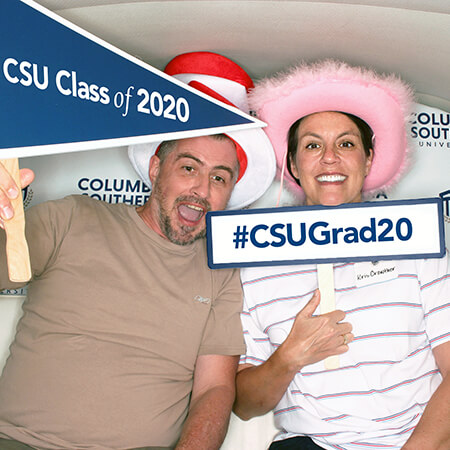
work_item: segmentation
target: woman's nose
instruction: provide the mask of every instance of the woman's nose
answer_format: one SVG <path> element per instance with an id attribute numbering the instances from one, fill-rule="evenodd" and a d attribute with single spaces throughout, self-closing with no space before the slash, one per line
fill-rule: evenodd
<path id="1" fill-rule="evenodd" d="M 333 163 L 337 161 L 338 157 L 335 146 L 330 144 L 329 145 L 325 145 L 322 156 L 321 160 L 325 163 Z"/>

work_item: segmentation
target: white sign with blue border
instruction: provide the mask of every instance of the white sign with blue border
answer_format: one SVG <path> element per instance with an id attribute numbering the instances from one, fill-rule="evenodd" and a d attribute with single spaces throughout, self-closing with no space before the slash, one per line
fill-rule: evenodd
<path id="1" fill-rule="evenodd" d="M 224 104 L 188 86 L 105 42 L 30 0 L 2 0 L 0 4 L 0 93 L 1 97 L 0 120 L 2 127 L 0 159 L 94 149 L 189 137 L 264 126 L 264 123 L 230 106 Z"/>
<path id="2" fill-rule="evenodd" d="M 445 246 L 442 199 L 438 198 L 427 199 L 374 202 L 346 204 L 338 206 L 314 206 L 210 212 L 206 216 L 207 226 L 208 263 L 210 268 L 241 267 L 339 262 L 400 259 L 433 258 L 444 256 Z"/>

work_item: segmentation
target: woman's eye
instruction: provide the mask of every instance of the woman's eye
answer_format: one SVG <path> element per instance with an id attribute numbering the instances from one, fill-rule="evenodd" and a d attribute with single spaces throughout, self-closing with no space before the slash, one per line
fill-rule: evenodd
<path id="1" fill-rule="evenodd" d="M 354 144 L 350 141 L 346 141 L 342 143 L 341 142 L 340 146 L 346 148 L 350 148 L 354 147 Z"/>
<path id="2" fill-rule="evenodd" d="M 306 148 L 309 149 L 316 149 L 320 147 L 320 145 L 316 143 L 310 143 L 306 145 Z"/>

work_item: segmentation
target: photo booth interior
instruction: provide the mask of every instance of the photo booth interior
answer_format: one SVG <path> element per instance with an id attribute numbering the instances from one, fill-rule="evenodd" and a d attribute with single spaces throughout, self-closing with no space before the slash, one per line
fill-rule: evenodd
<path id="1" fill-rule="evenodd" d="M 221 1 L 83 0 L 36 0 L 39 4 L 123 51 L 161 70 L 175 55 L 193 51 L 210 51 L 225 55 L 243 67 L 253 80 L 272 75 L 302 60 L 309 61 L 334 57 L 354 65 L 366 65 L 380 72 L 395 72 L 416 88 L 416 102 L 407 133 L 413 152 L 411 166 L 407 174 L 394 189 L 376 194 L 379 200 L 413 199 L 439 196 L 443 198 L 447 247 L 450 247 L 450 81 L 450 5 L 448 0 L 404 0 L 268 1 Z M 151 190 L 141 181 L 128 160 L 126 148 L 117 146 L 90 152 L 77 152 L 20 159 L 20 167 L 31 167 L 36 173 L 36 181 L 23 192 L 24 207 L 71 194 L 80 194 L 115 203 L 119 202 L 141 205 L 148 199 Z M 264 450 L 276 432 L 270 414 L 244 423 L 233 414 L 229 432 L 221 450 L 248 448 Z M 0 373 L 8 355 L 8 349 L 20 316 L 25 290 L 3 291 L 0 295 Z M 275 180 L 266 194 L 250 207 L 273 207 L 278 195 L 279 183 Z M 281 206 L 288 206 L 294 201 L 287 191 L 283 191 Z"/>

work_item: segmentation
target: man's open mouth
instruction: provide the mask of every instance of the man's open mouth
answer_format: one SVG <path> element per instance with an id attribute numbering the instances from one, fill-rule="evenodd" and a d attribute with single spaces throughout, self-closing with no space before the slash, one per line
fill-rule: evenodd
<path id="1" fill-rule="evenodd" d="M 178 212 L 181 217 L 185 220 L 189 222 L 195 223 L 201 220 L 205 212 L 204 208 L 200 206 L 186 203 L 183 203 L 178 206 Z"/>

